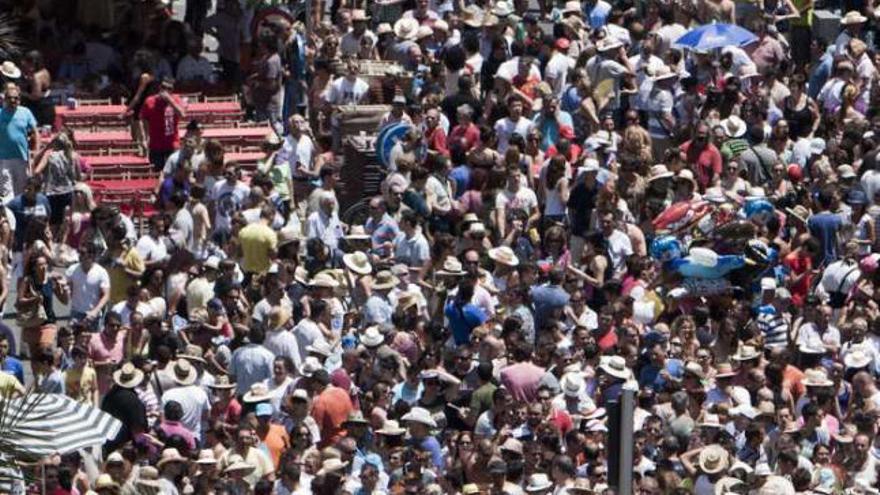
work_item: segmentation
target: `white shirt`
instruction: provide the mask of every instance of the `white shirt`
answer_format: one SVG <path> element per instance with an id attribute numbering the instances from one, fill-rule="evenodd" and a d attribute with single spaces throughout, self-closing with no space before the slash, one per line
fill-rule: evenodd
<path id="1" fill-rule="evenodd" d="M 608 249 L 608 253 L 615 275 L 623 272 L 625 268 L 625 262 L 628 257 L 633 254 L 633 251 L 630 238 L 625 234 L 619 230 L 615 230 L 607 239 Z"/>
<path id="2" fill-rule="evenodd" d="M 127 300 L 123 300 L 113 306 L 112 311 L 120 315 L 121 323 L 124 327 L 130 325 L 131 318 L 131 314 L 136 311 L 145 317 L 153 313 L 152 309 L 149 305 L 142 302 L 138 302 L 135 309 L 131 309 L 127 304 Z"/>
<path id="3" fill-rule="evenodd" d="M 232 186 L 224 179 L 213 185 L 209 199 L 215 203 L 214 227 L 215 231 L 221 231 L 225 232 L 231 230 L 231 219 L 234 213 L 240 210 L 245 200 L 248 196 L 250 192 L 250 186 L 238 181 Z"/>
<path id="4" fill-rule="evenodd" d="M 180 422 L 189 429 L 195 435 L 197 439 L 201 439 L 202 427 L 202 419 L 210 410 L 211 405 L 208 395 L 202 387 L 195 385 L 191 385 L 173 388 L 163 393 L 162 398 L 163 407 L 170 401 L 178 402 L 181 406 L 183 411 L 183 416 Z"/>
<path id="5" fill-rule="evenodd" d="M 280 156 L 288 160 L 292 176 L 299 176 L 303 174 L 296 171 L 298 163 L 305 170 L 311 170 L 313 164 L 314 144 L 311 138 L 305 134 L 301 134 L 298 138 L 291 135 L 285 137 Z"/>
<path id="6" fill-rule="evenodd" d="M 340 220 L 335 212 L 331 215 L 326 215 L 323 211 L 319 210 L 310 214 L 307 221 L 307 229 L 306 233 L 308 238 L 316 238 L 321 239 L 326 246 L 332 250 L 337 249 L 339 240 L 344 234 Z"/>
<path id="7" fill-rule="evenodd" d="M 110 287 L 110 280 L 108 272 L 101 266 L 94 262 L 87 274 L 80 263 L 69 267 L 66 273 L 71 290 L 71 301 L 70 306 L 72 312 L 86 313 L 96 306 L 100 300 L 102 291 L 109 291 Z"/>
<path id="8" fill-rule="evenodd" d="M 138 254 L 145 262 L 156 261 L 164 259 L 167 255 L 167 249 L 164 243 L 160 239 L 156 239 L 150 235 L 143 235 L 138 241 L 135 247 Z"/>
<path id="9" fill-rule="evenodd" d="M 307 319 L 302 319 L 292 330 L 297 342 L 300 362 L 304 361 L 308 354 L 306 348 L 315 342 L 326 341 L 321 330 L 314 321 Z"/>
<path id="10" fill-rule="evenodd" d="M 277 357 L 289 357 L 298 370 L 301 365 L 301 358 L 305 353 L 300 350 L 298 339 L 289 330 L 274 330 L 267 331 L 263 346 Z"/>
<path id="11" fill-rule="evenodd" d="M 572 58 L 561 52 L 555 52 L 549 60 L 545 68 L 545 78 L 552 81 L 553 94 L 561 98 L 567 81 L 568 72 L 575 66 L 575 62 Z"/>
<path id="12" fill-rule="evenodd" d="M 343 56 L 356 57 L 359 52 L 363 38 L 366 38 L 370 40 L 370 46 L 375 46 L 377 39 L 376 35 L 369 30 L 365 30 L 359 37 L 352 30 L 343 35 L 340 41 L 340 50 Z"/>
<path id="13" fill-rule="evenodd" d="M 508 148 L 510 139 L 514 134 L 518 134 L 524 137 L 526 137 L 534 124 L 531 120 L 521 116 L 517 122 L 514 122 L 508 117 L 500 119 L 494 124 L 494 129 L 496 133 L 498 140 L 497 148 L 499 153 L 504 154 Z"/>
<path id="14" fill-rule="evenodd" d="M 334 105 L 354 105 L 362 103 L 369 90 L 369 85 L 363 80 L 358 78 L 353 82 L 344 77 L 340 77 L 333 81 L 323 95 L 323 99 L 327 102 Z"/>

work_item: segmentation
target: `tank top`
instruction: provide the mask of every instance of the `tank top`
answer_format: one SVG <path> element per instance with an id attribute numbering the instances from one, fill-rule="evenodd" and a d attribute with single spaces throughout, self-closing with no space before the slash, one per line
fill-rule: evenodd
<path id="1" fill-rule="evenodd" d="M 789 122 L 790 133 L 793 138 L 802 137 L 809 135 L 812 129 L 814 117 L 807 103 L 799 110 L 794 108 L 790 97 L 786 97 L 784 107 L 784 118 Z"/>

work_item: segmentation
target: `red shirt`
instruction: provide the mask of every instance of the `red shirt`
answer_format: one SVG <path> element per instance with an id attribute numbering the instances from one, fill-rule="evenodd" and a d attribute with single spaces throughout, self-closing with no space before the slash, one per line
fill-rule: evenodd
<path id="1" fill-rule="evenodd" d="M 311 413 L 320 430 L 321 436 L 320 448 L 335 444 L 342 436 L 342 424 L 347 418 L 348 414 L 354 410 L 351 400 L 347 391 L 337 387 L 330 385 L 315 399 Z"/>
<path id="2" fill-rule="evenodd" d="M 467 126 L 457 125 L 453 127 L 447 140 L 450 143 L 462 143 L 464 152 L 472 149 L 479 140 L 480 136 L 479 128 L 475 124 L 471 123 Z"/>
<path id="3" fill-rule="evenodd" d="M 441 127 L 437 126 L 432 130 L 427 130 L 425 136 L 428 148 L 429 149 L 437 152 L 449 157 L 449 152 L 447 146 L 445 133 Z"/>
<path id="4" fill-rule="evenodd" d="M 178 129 L 180 117 L 171 105 L 157 94 L 149 97 L 145 101 L 140 112 L 140 119 L 147 121 L 147 130 L 149 138 L 149 149 L 155 151 L 172 151 L 179 148 L 180 140 Z M 172 95 L 177 105 L 182 106 L 182 102 L 176 95 Z"/>
<path id="5" fill-rule="evenodd" d="M 703 191 L 711 184 L 713 179 L 719 177 L 722 171 L 722 158 L 720 152 L 717 147 L 710 143 L 705 146 L 702 150 L 691 150 L 691 140 L 681 145 L 681 149 L 686 158 L 686 162 L 694 172 L 698 183 Z"/>
<path id="6" fill-rule="evenodd" d="M 597 345 L 604 353 L 614 348 L 618 344 L 617 332 L 612 328 L 607 332 L 603 335 L 600 336 L 597 340 Z"/>
<path id="7" fill-rule="evenodd" d="M 812 280 L 812 259 L 805 253 L 792 252 L 783 259 L 783 265 L 788 268 L 793 276 L 797 276 L 806 273 L 798 282 L 791 285 L 790 290 L 793 304 L 798 307 L 802 306 L 811 286 Z"/>

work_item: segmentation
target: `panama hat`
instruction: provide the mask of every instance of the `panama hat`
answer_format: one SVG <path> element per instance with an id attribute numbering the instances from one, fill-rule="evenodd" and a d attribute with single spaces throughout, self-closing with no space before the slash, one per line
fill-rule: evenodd
<path id="1" fill-rule="evenodd" d="M 172 369 L 173 373 L 172 373 L 174 382 L 182 386 L 192 385 L 197 380 L 197 370 L 185 359 L 178 359 L 175 363 Z"/>
<path id="2" fill-rule="evenodd" d="M 135 485 L 139 487 L 158 489 L 161 488 L 161 484 L 159 480 L 159 474 L 157 469 L 152 466 L 143 466 L 139 468 L 137 478 L 135 481 Z"/>
<path id="3" fill-rule="evenodd" d="M 343 262 L 347 268 L 356 273 L 362 275 L 369 275 L 372 271 L 372 267 L 366 254 L 361 251 L 356 251 L 354 252 L 343 255 Z"/>
<path id="4" fill-rule="evenodd" d="M 602 52 L 618 49 L 624 45 L 620 40 L 613 36 L 607 36 L 600 40 L 597 45 L 597 51 Z"/>
<path id="5" fill-rule="evenodd" d="M 666 165 L 662 164 L 656 164 L 651 167 L 648 180 L 649 183 L 654 181 L 659 180 L 671 178 L 676 175 L 668 169 Z"/>
<path id="6" fill-rule="evenodd" d="M 482 22 L 483 12 L 478 6 L 474 5 L 469 6 L 464 8 L 462 12 L 461 18 L 463 23 L 467 26 L 473 28 L 478 28 L 482 27 Z"/>
<path id="7" fill-rule="evenodd" d="M 236 383 L 232 382 L 231 381 L 228 375 L 221 375 L 216 377 L 214 383 L 209 385 L 210 388 L 222 390 L 227 389 L 233 389 L 236 387 Z"/>
<path id="8" fill-rule="evenodd" d="M 348 466 L 348 462 L 345 462 L 338 458 L 333 457 L 323 460 L 322 465 L 316 476 L 322 476 L 327 474 L 334 473 L 344 470 Z"/>
<path id="9" fill-rule="evenodd" d="M 730 358 L 736 361 L 746 361 L 760 358 L 761 354 L 754 346 L 748 345 L 741 345 L 735 354 Z"/>
<path id="10" fill-rule="evenodd" d="M 699 427 L 704 428 L 708 428 L 719 429 L 724 426 L 720 423 L 720 419 L 717 414 L 705 413 L 702 420 L 698 425 Z"/>
<path id="11" fill-rule="evenodd" d="M 419 22 L 413 18 L 400 18 L 395 23 L 393 29 L 395 36 L 404 40 L 414 40 L 417 34 L 419 26 Z"/>
<path id="12" fill-rule="evenodd" d="M 343 426 L 348 425 L 362 425 L 367 426 L 371 423 L 364 418 L 362 411 L 356 410 L 349 413 L 346 419 L 342 424 Z"/>
<path id="13" fill-rule="evenodd" d="M 465 274 L 463 267 L 461 263 L 456 257 L 452 256 L 448 256 L 444 261 L 442 268 L 436 272 L 437 275 L 446 276 L 461 276 Z"/>
<path id="14" fill-rule="evenodd" d="M 714 490 L 714 495 L 724 495 L 740 493 L 739 489 L 745 485 L 741 480 L 733 477 L 727 476 L 718 480 L 715 485 Z"/>
<path id="15" fill-rule="evenodd" d="M 255 470 L 255 466 L 245 461 L 241 455 L 235 454 L 229 456 L 227 466 L 224 470 L 224 473 L 239 472 L 244 472 L 243 476 L 246 476 Z"/>
<path id="16" fill-rule="evenodd" d="M 170 462 L 178 462 L 183 463 L 188 460 L 180 454 L 176 448 L 167 448 L 162 451 L 161 456 L 157 464 L 160 469 L 166 464 Z"/>
<path id="17" fill-rule="evenodd" d="M 16 79 L 20 78 L 22 74 L 21 71 L 14 62 L 6 60 L 0 66 L 0 74 L 10 79 Z"/>
<path id="18" fill-rule="evenodd" d="M 382 427 L 374 432 L 381 435 L 390 436 L 400 436 L 406 434 L 406 429 L 401 427 L 397 421 L 393 420 L 385 420 Z"/>
<path id="19" fill-rule="evenodd" d="M 850 25 L 859 24 L 867 22 L 868 18 L 864 16 L 858 11 L 852 10 L 853 11 L 848 11 L 840 21 L 840 25 Z"/>
<path id="20" fill-rule="evenodd" d="M 324 288 L 336 288 L 339 286 L 339 282 L 331 275 L 325 272 L 322 272 L 317 274 L 313 277 L 309 283 L 309 287 Z"/>
<path id="21" fill-rule="evenodd" d="M 631 372 L 627 367 L 625 358 L 617 355 L 611 356 L 604 356 L 600 358 L 600 364 L 599 366 L 600 370 L 613 377 L 624 380 L 629 380 L 632 376 Z"/>
<path id="22" fill-rule="evenodd" d="M 590 494 L 594 493 L 592 486 L 587 478 L 578 478 L 574 480 L 574 484 L 566 489 L 568 493 L 577 494 Z"/>
<path id="23" fill-rule="evenodd" d="M 586 385 L 582 376 L 578 373 L 566 373 L 560 381 L 560 386 L 565 396 L 571 398 L 579 398 L 585 389 Z"/>
<path id="24" fill-rule="evenodd" d="M 844 357 L 844 363 L 847 368 L 852 369 L 859 369 L 868 366 L 872 360 L 871 356 L 863 349 L 857 347 L 848 352 Z"/>
<path id="25" fill-rule="evenodd" d="M 561 12 L 563 15 L 570 14 L 579 14 L 583 12 L 582 5 L 580 1 L 574 0 L 570 0 L 565 2 L 564 6 Z"/>
<path id="26" fill-rule="evenodd" d="M 188 344 L 185 348 L 183 353 L 178 354 L 178 358 L 185 359 L 191 362 L 197 362 L 201 364 L 206 364 L 207 362 L 203 356 L 203 351 L 201 347 L 193 344 Z"/>
<path id="27" fill-rule="evenodd" d="M 428 410 L 420 407 L 414 407 L 400 419 L 404 422 L 412 422 L 424 424 L 430 428 L 436 428 L 437 424 Z"/>
<path id="28" fill-rule="evenodd" d="M 277 248 L 280 248 L 288 244 L 301 240 L 301 236 L 298 230 L 294 228 L 290 227 L 286 227 L 281 229 L 278 234 Z"/>
<path id="29" fill-rule="evenodd" d="M 268 387 L 264 382 L 258 382 L 252 384 L 248 392 L 243 395 L 243 401 L 246 403 L 255 403 L 269 400 L 271 399 Z"/>
<path id="30" fill-rule="evenodd" d="M 729 138 L 738 138 L 744 136 L 747 130 L 747 125 L 742 119 L 735 115 L 732 115 L 720 122 L 725 135 Z"/>
<path id="31" fill-rule="evenodd" d="M 385 337 L 379 330 L 378 326 L 369 326 L 364 332 L 359 339 L 361 343 L 365 346 L 369 348 L 377 347 L 384 343 Z"/>
<path id="32" fill-rule="evenodd" d="M 210 465 L 217 464 L 217 460 L 212 449 L 204 449 L 199 451 L 199 453 L 196 463 L 202 465 Z"/>
<path id="33" fill-rule="evenodd" d="M 348 234 L 344 235 L 344 239 L 349 240 L 357 241 L 358 240 L 370 240 L 371 236 L 367 234 L 364 225 L 353 225 L 349 230 Z"/>
<path id="34" fill-rule="evenodd" d="M 300 368 L 300 374 L 305 377 L 311 377 L 314 373 L 323 368 L 323 366 L 316 356 L 308 356 L 303 362 Z"/>
<path id="35" fill-rule="evenodd" d="M 507 246 L 500 246 L 489 250 L 488 253 L 489 258 L 506 266 L 513 267 L 518 266 L 519 262 L 519 259 L 511 248 Z"/>
<path id="36" fill-rule="evenodd" d="M 399 282 L 399 279 L 393 275 L 390 271 L 384 270 L 377 273 L 375 280 L 376 281 L 372 284 L 372 288 L 378 290 L 389 290 L 396 286 Z"/>
<path id="37" fill-rule="evenodd" d="M 713 474 L 721 472 L 728 468 L 729 456 L 726 450 L 718 444 L 712 444 L 702 449 L 699 455 L 699 466 L 706 474 Z"/>
<path id="38" fill-rule="evenodd" d="M 529 493 L 538 492 L 548 490 L 554 486 L 546 473 L 535 473 L 529 476 L 525 491 Z"/>
<path id="39" fill-rule="evenodd" d="M 822 369 L 814 368 L 813 369 L 809 369 L 804 372 L 804 378 L 802 382 L 804 386 L 813 387 L 830 387 L 834 383 L 830 380 Z"/>
<path id="40" fill-rule="evenodd" d="M 98 490 L 110 488 L 111 489 L 119 489 L 119 484 L 115 482 L 109 474 L 104 473 L 99 475 L 94 484 L 94 489 Z"/>
<path id="41" fill-rule="evenodd" d="M 306 346 L 305 351 L 310 354 L 316 354 L 324 358 L 328 358 L 333 354 L 333 350 L 329 343 L 322 339 L 319 339 Z"/>
<path id="42" fill-rule="evenodd" d="M 145 374 L 131 363 L 127 362 L 118 370 L 113 373 L 113 380 L 120 387 L 129 389 L 134 388 L 142 382 Z"/>
<path id="43" fill-rule="evenodd" d="M 351 13 L 351 22 L 364 22 L 369 21 L 370 17 L 365 10 L 361 9 L 353 9 Z"/>
<path id="44" fill-rule="evenodd" d="M 655 74 L 650 77 L 653 82 L 658 82 L 663 81 L 669 79 L 674 79 L 679 77 L 677 73 L 672 71 L 668 66 L 664 65 L 657 70 Z"/>

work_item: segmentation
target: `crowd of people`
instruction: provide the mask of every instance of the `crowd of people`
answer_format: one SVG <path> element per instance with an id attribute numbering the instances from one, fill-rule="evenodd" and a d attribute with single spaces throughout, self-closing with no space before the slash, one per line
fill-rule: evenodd
<path id="1" fill-rule="evenodd" d="M 635 390 L 632 472 L 635 494 L 880 494 L 880 193 L 880 90 L 873 2 L 825 1 L 821 17 L 813 0 L 539 0 L 441 0 L 290 2 L 273 8 L 290 11 L 261 22 L 261 1 L 0 0 L 15 29 L 0 30 L 0 50 L 18 49 L 0 64 L 0 129 L 0 301 L 9 325 L 0 325 L 0 388 L 7 397 L 31 393 L 62 394 L 118 418 L 120 433 L 95 450 L 21 461 L 32 488 L 51 494 L 598 494 L 619 494 L 611 414 L 627 389 Z M 96 199 L 88 180 L 90 154 L 77 146 L 77 131 L 57 124 L 58 89 L 119 101 L 133 142 L 158 175 L 153 212 L 142 218 Z M 409 128 L 389 151 L 380 190 L 349 215 L 338 193 L 364 190 L 340 153 L 340 106 L 389 103 L 376 131 L 404 122 Z M 224 158 L 229 147 L 202 134 L 208 124 L 188 115 L 183 89 L 239 94 L 246 120 L 271 124 L 255 169 Z M 678 42 L 685 33 L 715 23 L 740 37 L 720 47 Z M 378 87 L 358 72 L 367 60 L 391 62 Z"/>

